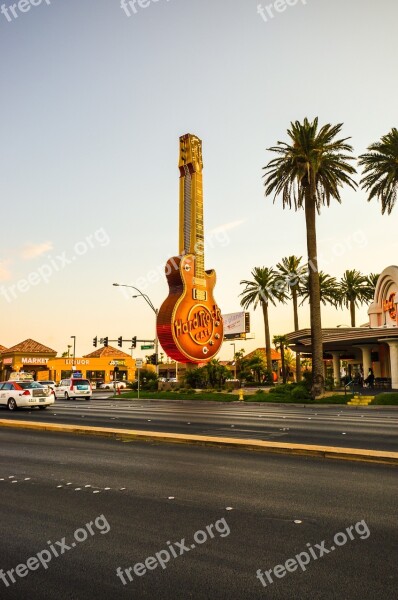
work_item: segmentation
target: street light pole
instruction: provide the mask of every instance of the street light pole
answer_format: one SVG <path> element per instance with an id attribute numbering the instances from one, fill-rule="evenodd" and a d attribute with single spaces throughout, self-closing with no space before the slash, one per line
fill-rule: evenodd
<path id="1" fill-rule="evenodd" d="M 234 348 L 234 356 L 233 354 L 234 360 L 234 379 L 236 379 L 236 350 L 235 348 L 236 344 L 234 343 L 229 344 L 232 345 Z"/>
<path id="2" fill-rule="evenodd" d="M 76 336 L 71 336 L 71 339 L 73 339 L 73 361 L 72 370 L 74 370 L 76 365 L 75 366 L 76 358 Z"/>
<path id="3" fill-rule="evenodd" d="M 151 300 L 148 295 L 141 292 L 137 287 L 130 285 L 123 284 L 113 283 L 113 286 L 120 287 L 125 287 L 133 289 L 137 292 L 137 295 L 132 296 L 132 298 L 143 297 L 146 302 L 155 314 L 155 340 L 154 340 L 156 360 L 156 372 L 157 376 L 159 375 L 158 354 L 159 343 L 157 333 L 157 325 L 158 309 L 155 308 Z"/>

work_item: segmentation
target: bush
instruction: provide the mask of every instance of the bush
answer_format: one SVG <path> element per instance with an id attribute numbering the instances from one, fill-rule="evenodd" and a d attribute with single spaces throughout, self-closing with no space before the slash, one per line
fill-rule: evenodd
<path id="1" fill-rule="evenodd" d="M 274 394 L 281 395 L 290 394 L 292 390 L 296 386 L 293 384 L 281 384 L 272 388 L 269 392 L 270 394 Z"/>
<path id="2" fill-rule="evenodd" d="M 291 398 L 298 401 L 308 400 L 310 399 L 310 395 L 308 390 L 303 386 L 295 386 L 293 390 L 291 392 Z"/>
<path id="3" fill-rule="evenodd" d="M 303 372 L 302 373 L 302 382 L 301 382 L 309 391 L 312 387 L 312 371 L 305 371 Z"/>

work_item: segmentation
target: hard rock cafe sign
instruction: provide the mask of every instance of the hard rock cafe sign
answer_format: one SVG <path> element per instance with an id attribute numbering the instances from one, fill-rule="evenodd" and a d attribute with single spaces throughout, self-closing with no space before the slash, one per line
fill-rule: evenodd
<path id="1" fill-rule="evenodd" d="M 396 293 L 394 292 L 392 293 L 391 293 L 388 299 L 383 301 L 383 308 L 384 312 L 388 312 L 392 320 L 396 320 L 397 314 L 396 305 L 395 301 Z"/>

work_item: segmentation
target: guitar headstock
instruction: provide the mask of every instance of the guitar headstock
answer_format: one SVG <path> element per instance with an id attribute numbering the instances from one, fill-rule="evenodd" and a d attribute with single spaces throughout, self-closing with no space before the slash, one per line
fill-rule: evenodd
<path id="1" fill-rule="evenodd" d="M 183 168 L 190 165 L 193 172 L 202 172 L 203 167 L 202 150 L 202 141 L 196 136 L 192 134 L 187 134 L 180 137 L 180 146 L 179 167 Z"/>

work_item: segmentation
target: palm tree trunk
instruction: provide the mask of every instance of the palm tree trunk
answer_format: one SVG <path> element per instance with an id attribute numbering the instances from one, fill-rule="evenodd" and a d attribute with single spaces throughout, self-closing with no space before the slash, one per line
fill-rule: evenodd
<path id="1" fill-rule="evenodd" d="M 351 300 L 350 301 L 350 309 L 351 323 L 351 327 L 355 327 L 356 325 L 355 306 L 355 302 Z"/>
<path id="2" fill-rule="evenodd" d="M 294 315 L 294 331 L 298 331 L 299 329 L 298 312 L 298 308 L 297 289 L 293 287 L 292 292 L 293 305 Z M 297 382 L 301 381 L 301 358 L 299 352 L 296 355 L 296 380 Z"/>
<path id="3" fill-rule="evenodd" d="M 311 338 L 312 342 L 312 384 L 311 395 L 314 398 L 322 394 L 324 390 L 324 376 L 323 353 L 320 296 L 319 273 L 317 259 L 316 218 L 316 210 L 314 189 L 307 187 L 305 191 L 305 209 L 306 225 L 309 279 L 310 305 Z M 315 187 L 311 184 L 311 188 Z"/>
<path id="4" fill-rule="evenodd" d="M 286 384 L 286 377 L 285 360 L 284 349 L 285 351 L 284 345 L 285 344 L 281 343 L 280 348 L 281 356 L 281 360 L 282 374 L 283 384 Z"/>
<path id="5" fill-rule="evenodd" d="M 272 373 L 271 345 L 268 314 L 268 305 L 266 302 L 262 302 L 263 314 L 264 321 L 265 337 L 265 345 L 266 355 L 267 369 L 271 375 Z"/>

